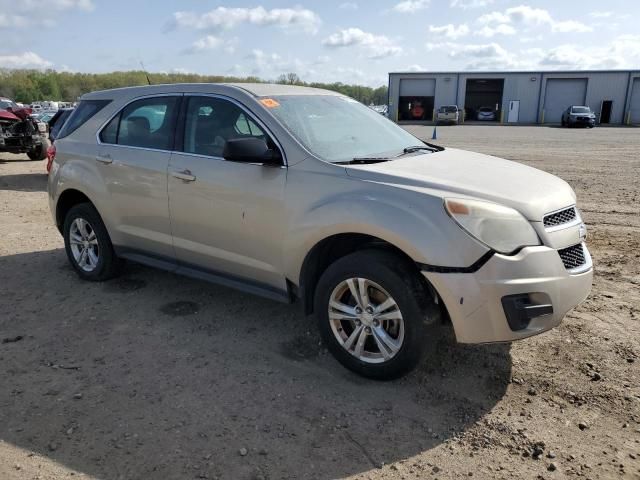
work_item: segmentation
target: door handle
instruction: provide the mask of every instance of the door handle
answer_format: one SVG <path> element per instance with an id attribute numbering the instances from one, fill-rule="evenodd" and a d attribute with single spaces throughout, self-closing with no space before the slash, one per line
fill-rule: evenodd
<path id="1" fill-rule="evenodd" d="M 101 154 L 96 156 L 96 161 L 97 161 L 104 164 L 110 164 L 114 161 L 113 160 L 110 154 Z"/>
<path id="2" fill-rule="evenodd" d="M 171 172 L 171 175 L 176 178 L 177 178 L 186 182 L 192 182 L 196 180 L 196 176 L 192 175 L 191 171 L 187 169 L 186 169 L 182 171 L 175 171 Z"/>

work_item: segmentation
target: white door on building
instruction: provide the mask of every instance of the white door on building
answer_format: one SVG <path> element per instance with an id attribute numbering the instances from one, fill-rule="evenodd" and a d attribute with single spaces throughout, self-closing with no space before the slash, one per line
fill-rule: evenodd
<path id="1" fill-rule="evenodd" d="M 508 123 L 514 123 L 518 122 L 519 116 L 519 111 L 520 101 L 518 100 L 513 100 L 509 102 Z"/>

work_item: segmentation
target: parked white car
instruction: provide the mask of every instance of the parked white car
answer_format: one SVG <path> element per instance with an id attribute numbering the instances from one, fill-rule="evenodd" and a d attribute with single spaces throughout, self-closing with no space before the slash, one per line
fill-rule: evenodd
<path id="1" fill-rule="evenodd" d="M 437 112 L 436 117 L 436 121 L 439 123 L 446 123 L 457 124 L 459 121 L 459 117 L 460 113 L 457 105 L 446 105 L 440 107 Z"/>
<path id="2" fill-rule="evenodd" d="M 480 107 L 477 112 L 477 120 L 482 121 L 495 121 L 496 119 L 496 115 L 494 109 L 491 107 L 483 106 L 485 107 Z"/>

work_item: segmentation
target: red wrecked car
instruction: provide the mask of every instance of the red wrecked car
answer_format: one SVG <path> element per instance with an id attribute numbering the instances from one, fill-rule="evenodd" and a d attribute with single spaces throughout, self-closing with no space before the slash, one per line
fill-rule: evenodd
<path id="1" fill-rule="evenodd" d="M 46 125 L 38 122 L 30 116 L 33 111 L 29 108 L 24 108 L 17 106 L 14 102 L 9 99 L 0 97 L 0 152 L 5 152 L 18 154 L 22 153 L 26 153 L 31 160 L 44 160 L 47 156 L 47 149 L 48 145 L 46 129 Z"/>

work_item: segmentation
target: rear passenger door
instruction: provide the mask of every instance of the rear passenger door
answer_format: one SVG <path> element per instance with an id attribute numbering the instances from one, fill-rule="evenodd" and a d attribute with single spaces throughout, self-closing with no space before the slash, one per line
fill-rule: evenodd
<path id="1" fill-rule="evenodd" d="M 283 204 L 283 194 L 287 170 L 283 167 L 226 161 L 222 156 L 225 142 L 231 138 L 256 137 L 265 139 L 272 148 L 278 148 L 264 126 L 257 121 L 246 109 L 230 99 L 205 95 L 185 95 L 183 110 L 183 140 L 171 157 L 169 169 L 169 198 L 174 246 L 181 268 L 204 271 L 232 279 L 237 278 L 250 279 L 263 287 L 268 286 L 281 292 L 287 288 L 282 272 L 282 240 L 286 210 Z"/>
<path id="2" fill-rule="evenodd" d="M 167 171 L 175 136 L 175 130 L 181 95 L 162 95 L 142 98 L 128 104 L 99 132 L 100 150 L 97 159 L 111 197 L 114 214 L 112 239 L 116 248 L 125 249 L 130 253 L 149 253 L 158 256 L 163 260 L 175 261 L 169 218 L 167 187 Z"/>

